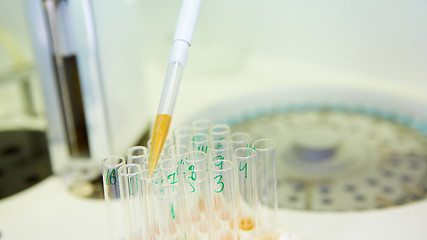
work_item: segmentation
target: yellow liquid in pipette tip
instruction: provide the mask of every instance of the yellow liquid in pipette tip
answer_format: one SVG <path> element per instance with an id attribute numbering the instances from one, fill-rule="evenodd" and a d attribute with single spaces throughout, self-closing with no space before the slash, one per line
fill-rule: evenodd
<path id="1" fill-rule="evenodd" d="M 149 174 L 150 178 L 153 175 L 161 154 L 167 137 L 171 122 L 172 116 L 168 114 L 157 114 L 153 130 L 150 149 L 149 162 L 148 166 Z"/>

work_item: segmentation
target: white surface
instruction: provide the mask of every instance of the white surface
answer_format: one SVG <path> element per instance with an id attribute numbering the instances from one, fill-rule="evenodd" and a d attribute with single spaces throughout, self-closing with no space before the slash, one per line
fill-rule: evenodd
<path id="1" fill-rule="evenodd" d="M 78 198 L 69 193 L 59 178 L 55 177 L 51 177 L 31 188 L 7 198 L 0 200 L 0 231 L 2 240 L 43 239 L 43 240 L 108 239 L 107 233 L 106 212 L 104 201 Z M 302 235 L 304 240 L 386 240 L 400 240 L 404 239 L 417 240 L 425 240 L 427 235 L 427 200 L 412 204 L 388 209 L 362 212 L 334 213 L 312 213 L 284 210 L 280 212 L 280 224 L 285 230 Z"/>

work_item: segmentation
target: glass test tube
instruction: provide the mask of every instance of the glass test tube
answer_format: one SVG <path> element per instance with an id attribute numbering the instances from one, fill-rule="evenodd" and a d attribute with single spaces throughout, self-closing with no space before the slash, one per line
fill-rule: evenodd
<path id="1" fill-rule="evenodd" d="M 256 171 L 255 159 L 256 157 L 256 151 L 251 148 L 239 148 L 235 150 L 233 158 L 235 163 L 237 177 L 237 190 L 238 222 L 238 226 L 241 231 L 245 232 L 249 231 L 256 230 L 256 226 L 258 222 L 257 209 L 258 211 L 257 198 Z"/>
<path id="2" fill-rule="evenodd" d="M 175 144 L 179 145 L 183 145 L 188 146 L 189 137 L 193 134 L 193 131 L 191 127 L 187 126 L 183 126 L 179 127 L 174 130 Z"/>
<path id="3" fill-rule="evenodd" d="M 209 133 L 210 141 L 228 140 L 229 139 L 231 134 L 231 130 L 229 126 L 225 124 L 215 124 L 209 129 Z"/>
<path id="4" fill-rule="evenodd" d="M 192 230 L 190 234 L 190 238 L 195 239 L 214 239 L 213 234 L 214 234 L 213 229 L 214 225 L 213 217 L 212 196 L 209 176 L 207 171 L 201 170 L 190 171 L 190 174 L 186 177 L 185 192 L 185 199 L 188 206 L 187 210 L 188 212 L 187 214 L 192 226 Z"/>
<path id="5" fill-rule="evenodd" d="M 200 151 L 191 151 L 184 154 L 184 173 L 186 174 L 190 171 L 199 170 L 208 171 L 207 156 L 208 155 L 204 152 Z"/>
<path id="6" fill-rule="evenodd" d="M 102 171 L 103 181 L 104 197 L 107 209 L 107 219 L 110 239 L 115 240 L 123 238 L 123 224 L 122 208 L 120 196 L 120 189 L 119 185 L 118 169 L 125 164 L 125 160 L 122 156 L 116 155 L 112 155 L 102 160 Z"/>
<path id="7" fill-rule="evenodd" d="M 135 146 L 128 148 L 126 156 L 126 164 L 138 164 L 142 166 L 144 170 L 148 167 L 148 161 L 149 151 L 147 147 L 143 146 Z"/>
<path id="8" fill-rule="evenodd" d="M 214 217 L 214 222 L 220 223 L 220 230 L 215 232 L 215 239 L 219 240 L 228 239 L 237 239 L 237 228 L 236 193 L 233 163 L 229 160 L 216 160 L 210 163 L 210 180 L 212 187 Z"/>
<path id="9" fill-rule="evenodd" d="M 183 170 L 184 160 L 184 154 L 187 153 L 187 146 L 183 145 L 172 145 L 168 147 L 166 157 L 169 159 L 173 159 L 178 161 L 179 165 L 177 171 L 179 182 L 182 183 L 184 182 L 184 175 L 185 175 Z"/>
<path id="10" fill-rule="evenodd" d="M 225 160 L 223 159 L 231 160 L 231 150 L 229 141 L 221 140 L 219 141 L 213 141 L 209 143 L 208 150 L 208 156 L 209 162 L 211 162 L 217 160 Z"/>
<path id="11" fill-rule="evenodd" d="M 166 153 L 166 158 L 178 160 L 180 161 L 184 159 L 183 158 L 184 154 L 188 151 L 188 149 L 187 145 L 175 144 L 177 145 L 172 145 L 167 148 Z"/>
<path id="12" fill-rule="evenodd" d="M 156 171 L 150 178 L 148 170 L 144 170 L 140 175 L 139 179 L 142 188 L 143 200 L 143 206 L 145 210 L 144 217 L 146 223 L 143 227 L 145 239 L 156 239 L 156 235 L 158 238 L 159 232 L 159 227 L 158 220 L 156 217 L 154 208 L 156 199 L 155 192 L 161 184 L 161 171 Z"/>
<path id="13" fill-rule="evenodd" d="M 258 237 L 265 239 L 267 238 L 274 239 L 278 239 L 280 234 L 277 224 L 278 223 L 277 214 L 278 207 L 277 196 L 276 158 L 276 149 L 274 141 L 267 139 L 259 139 L 253 142 L 253 145 L 256 150 L 257 181 L 258 189 L 259 215 L 262 223 L 258 232 Z"/>
<path id="14" fill-rule="evenodd" d="M 185 220 L 184 213 L 185 208 L 183 206 L 184 202 L 182 198 L 182 193 L 178 185 L 159 185 L 155 192 L 156 199 L 153 203 L 155 208 L 157 224 L 158 238 L 155 239 L 167 240 L 174 239 L 181 240 L 186 239 L 187 232 L 187 228 Z"/>
<path id="15" fill-rule="evenodd" d="M 230 138 L 232 154 L 234 154 L 234 151 L 239 148 L 243 148 L 251 146 L 250 145 L 251 138 L 249 134 L 244 132 L 236 132 L 232 134 Z"/>
<path id="16" fill-rule="evenodd" d="M 192 134 L 189 138 L 189 142 L 188 149 L 190 151 L 202 151 L 206 153 L 208 149 L 209 138 L 208 134 L 202 133 L 194 133 L 196 134 Z"/>
<path id="17" fill-rule="evenodd" d="M 121 196 L 122 205 L 124 217 L 124 221 L 125 239 L 143 239 L 143 227 L 145 223 L 143 215 L 145 211 L 143 207 L 143 196 L 142 189 L 139 182 L 138 177 L 142 172 L 143 170 L 142 166 L 138 164 L 127 164 L 119 167 L 119 176 Z"/>
<path id="18" fill-rule="evenodd" d="M 165 184 L 172 184 L 170 185 L 178 184 L 180 179 L 179 173 L 181 172 L 179 171 L 180 165 L 180 161 L 175 159 L 166 159 L 158 163 L 158 169 L 161 174 L 162 178 L 162 183 Z"/>
<path id="19" fill-rule="evenodd" d="M 192 126 L 193 133 L 203 133 L 207 134 L 209 133 L 209 129 L 211 126 L 211 122 L 207 119 L 199 119 L 197 120 L 196 120 L 191 123 L 191 128 Z"/>
<path id="20" fill-rule="evenodd" d="M 274 141 L 267 139 L 259 139 L 254 141 L 253 145 L 256 150 L 257 174 L 258 178 L 257 183 L 259 183 L 258 189 L 262 191 L 258 191 L 259 202 L 265 206 L 270 208 L 274 210 L 278 210 L 277 193 L 277 187 L 276 164 L 276 149 Z"/>

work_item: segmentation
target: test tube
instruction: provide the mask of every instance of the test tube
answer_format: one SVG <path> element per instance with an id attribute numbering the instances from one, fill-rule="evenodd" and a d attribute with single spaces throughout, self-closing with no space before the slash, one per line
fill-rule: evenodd
<path id="1" fill-rule="evenodd" d="M 255 141 L 254 140 L 253 145 L 256 150 L 257 173 L 258 181 L 257 179 L 258 187 L 258 195 L 260 204 L 272 209 L 275 211 L 278 209 L 277 194 L 277 187 L 276 164 L 276 147 L 274 141 L 267 139 L 259 139 Z"/>
<path id="2" fill-rule="evenodd" d="M 139 182 L 138 177 L 142 172 L 142 166 L 138 164 L 127 164 L 119 167 L 119 176 L 121 196 L 124 218 L 125 239 L 143 239 L 143 228 L 142 228 L 145 224 L 143 216 L 144 212 L 143 206 L 142 189 Z"/>
<path id="3" fill-rule="evenodd" d="M 165 240 L 176 239 L 181 240 L 186 238 L 187 232 L 187 228 L 184 213 L 185 208 L 183 207 L 184 203 L 182 199 L 182 194 L 180 190 L 179 186 L 166 184 L 167 185 L 160 185 L 156 190 L 156 201 L 153 202 L 154 204 L 157 219 L 158 223 L 156 228 L 158 232 L 158 239 Z"/>
<path id="4" fill-rule="evenodd" d="M 166 157 L 170 159 L 172 159 L 178 161 L 179 165 L 177 171 L 178 178 L 180 183 L 183 183 L 184 181 L 184 175 L 185 175 L 183 170 L 184 160 L 184 155 L 187 151 L 187 146 L 183 145 L 172 145 L 168 147 Z"/>
<path id="5" fill-rule="evenodd" d="M 231 150 L 229 141 L 221 140 L 219 141 L 214 141 L 209 143 L 208 150 L 208 156 L 209 162 L 211 162 L 217 160 L 222 160 L 226 159 L 231 160 Z"/>
<path id="6" fill-rule="evenodd" d="M 229 126 L 225 124 L 215 124 L 209 129 L 209 133 L 210 141 L 228 140 L 231 134 L 231 130 Z"/>
<path id="7" fill-rule="evenodd" d="M 118 169 L 125 164 L 125 160 L 122 156 L 116 155 L 112 155 L 102 160 L 102 171 L 103 181 L 104 197 L 106 205 L 107 211 L 107 219 L 110 239 L 115 240 L 123 238 L 124 232 L 122 222 L 123 224 L 122 208 L 120 194 L 120 187 L 118 173 Z"/>
<path id="8" fill-rule="evenodd" d="M 156 218 L 154 206 L 155 206 L 156 198 L 155 194 L 156 190 L 161 184 L 161 171 L 157 169 L 151 178 L 148 169 L 141 172 L 139 179 L 142 188 L 143 200 L 143 206 L 145 210 L 144 216 L 146 224 L 143 227 L 145 234 L 144 233 L 145 239 L 156 239 L 159 232 L 158 226 L 159 226 L 158 220 Z"/>
<path id="9" fill-rule="evenodd" d="M 149 151 L 147 147 L 143 146 L 135 146 L 128 148 L 126 156 L 126 164 L 138 164 L 142 166 L 144 170 L 148 167 L 148 161 Z"/>
<path id="10" fill-rule="evenodd" d="M 179 145 L 183 145 L 187 146 L 188 144 L 189 138 L 193 133 L 193 131 L 191 127 L 187 126 L 182 126 L 180 127 L 179 127 L 174 130 L 175 144 Z"/>
<path id="11" fill-rule="evenodd" d="M 210 163 L 210 179 L 213 198 L 214 222 L 219 222 L 221 227 L 216 233 L 214 238 L 218 240 L 229 239 L 237 239 L 237 227 L 236 194 L 234 172 L 234 168 L 233 163 L 229 160 L 216 160 Z"/>
<path id="12" fill-rule="evenodd" d="M 214 224 L 213 217 L 212 198 L 211 187 L 208 172 L 201 170 L 196 170 L 189 173 L 186 178 L 185 197 L 186 202 L 189 207 L 187 209 L 188 213 L 187 214 L 192 225 L 191 238 L 198 239 L 214 239 L 213 224 Z"/>
<path id="13" fill-rule="evenodd" d="M 251 232 L 255 230 L 255 237 L 257 228 L 258 218 L 257 210 L 258 212 L 257 197 L 256 172 L 256 167 L 255 163 L 256 157 L 256 152 L 254 149 L 245 147 L 247 148 L 239 148 L 235 150 L 233 156 L 235 163 L 237 175 L 237 190 L 238 221 L 237 225 L 241 232 L 245 233 L 251 231 Z"/>
<path id="14" fill-rule="evenodd" d="M 257 237 L 264 239 L 277 239 L 280 233 L 279 228 L 277 225 L 278 220 L 277 217 L 278 204 L 277 199 L 277 189 L 276 166 L 276 149 L 274 141 L 267 139 L 258 139 L 252 144 L 256 151 L 256 157 L 257 181 L 258 191 L 257 189 L 259 208 L 259 217 L 261 222 Z"/>
<path id="15" fill-rule="evenodd" d="M 250 145 L 251 138 L 249 134 L 244 132 L 236 132 L 232 134 L 230 138 L 232 154 L 234 154 L 234 151 L 239 148 L 243 148 L 251 146 Z"/>
<path id="16" fill-rule="evenodd" d="M 207 156 L 208 155 L 204 152 L 200 151 L 191 151 L 184 154 L 184 172 L 186 175 L 189 171 L 200 170 L 208 171 Z"/>
<path id="17" fill-rule="evenodd" d="M 179 173 L 180 173 L 179 169 L 180 165 L 180 161 L 175 159 L 166 159 L 158 163 L 158 169 L 161 172 L 163 181 L 161 182 L 164 184 L 172 184 L 170 185 L 178 184 L 180 178 Z"/>
<path id="18" fill-rule="evenodd" d="M 189 138 L 189 143 L 188 147 L 189 151 L 202 151 L 206 153 L 208 149 L 209 138 L 208 134 L 202 133 L 194 133 L 196 134 L 192 134 Z"/>
<path id="19" fill-rule="evenodd" d="M 209 129 L 211 126 L 211 122 L 207 119 L 199 119 L 197 120 L 196 120 L 191 123 L 191 128 L 192 126 L 193 133 L 203 133 L 207 134 L 209 133 Z"/>
<path id="20" fill-rule="evenodd" d="M 175 144 L 177 145 L 172 145 L 167 148 L 166 153 L 166 157 L 172 159 L 179 160 L 179 161 L 183 160 L 184 153 L 185 154 L 188 150 L 188 149 L 187 145 Z"/>

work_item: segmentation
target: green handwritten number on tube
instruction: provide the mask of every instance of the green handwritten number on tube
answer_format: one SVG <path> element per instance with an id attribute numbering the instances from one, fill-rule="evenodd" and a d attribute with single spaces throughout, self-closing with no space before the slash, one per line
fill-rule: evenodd
<path id="1" fill-rule="evenodd" d="M 106 175 L 105 179 L 105 183 L 108 187 L 109 184 L 109 180 L 108 182 L 109 178 L 109 173 L 110 169 L 108 169 Z"/>
<path id="2" fill-rule="evenodd" d="M 222 160 L 218 163 L 213 164 L 216 166 L 219 166 L 222 171 L 223 167 L 223 161 L 221 161 L 225 158 L 223 156 L 219 155 L 213 159 L 214 161 L 220 159 L 218 160 Z"/>
<path id="3" fill-rule="evenodd" d="M 215 179 L 219 178 L 217 184 L 221 184 L 221 186 L 220 190 L 215 190 L 216 193 L 219 193 L 223 191 L 224 187 L 224 183 L 220 181 L 222 180 L 222 175 L 218 175 L 213 179 Z"/>
<path id="4" fill-rule="evenodd" d="M 173 204 L 171 204 L 171 214 L 173 219 L 175 219 L 175 213 Z"/>
<path id="5" fill-rule="evenodd" d="M 116 174 L 116 170 L 115 169 L 111 169 L 113 170 L 111 171 L 109 177 L 108 174 L 108 170 L 107 173 L 107 185 L 115 185 L 117 180 L 116 176 L 115 172 Z"/>
<path id="6" fill-rule="evenodd" d="M 195 189 L 193 185 L 189 182 L 188 182 L 192 189 L 190 192 L 193 193 L 191 192 L 195 192 Z"/>
<path id="7" fill-rule="evenodd" d="M 175 179 L 176 172 L 173 173 L 168 175 L 167 178 L 169 181 L 172 176 L 172 182 L 169 184 L 173 184 L 177 183 L 176 178 Z"/>
<path id="8" fill-rule="evenodd" d="M 132 179 L 130 177 L 129 179 L 129 195 L 133 195 L 132 188 L 132 182 L 131 184 Z"/>
<path id="9" fill-rule="evenodd" d="M 245 163 L 243 167 L 242 166 L 241 162 L 242 163 L 241 161 L 239 165 L 239 170 L 241 171 L 245 170 L 245 178 L 247 178 L 247 162 Z"/>

